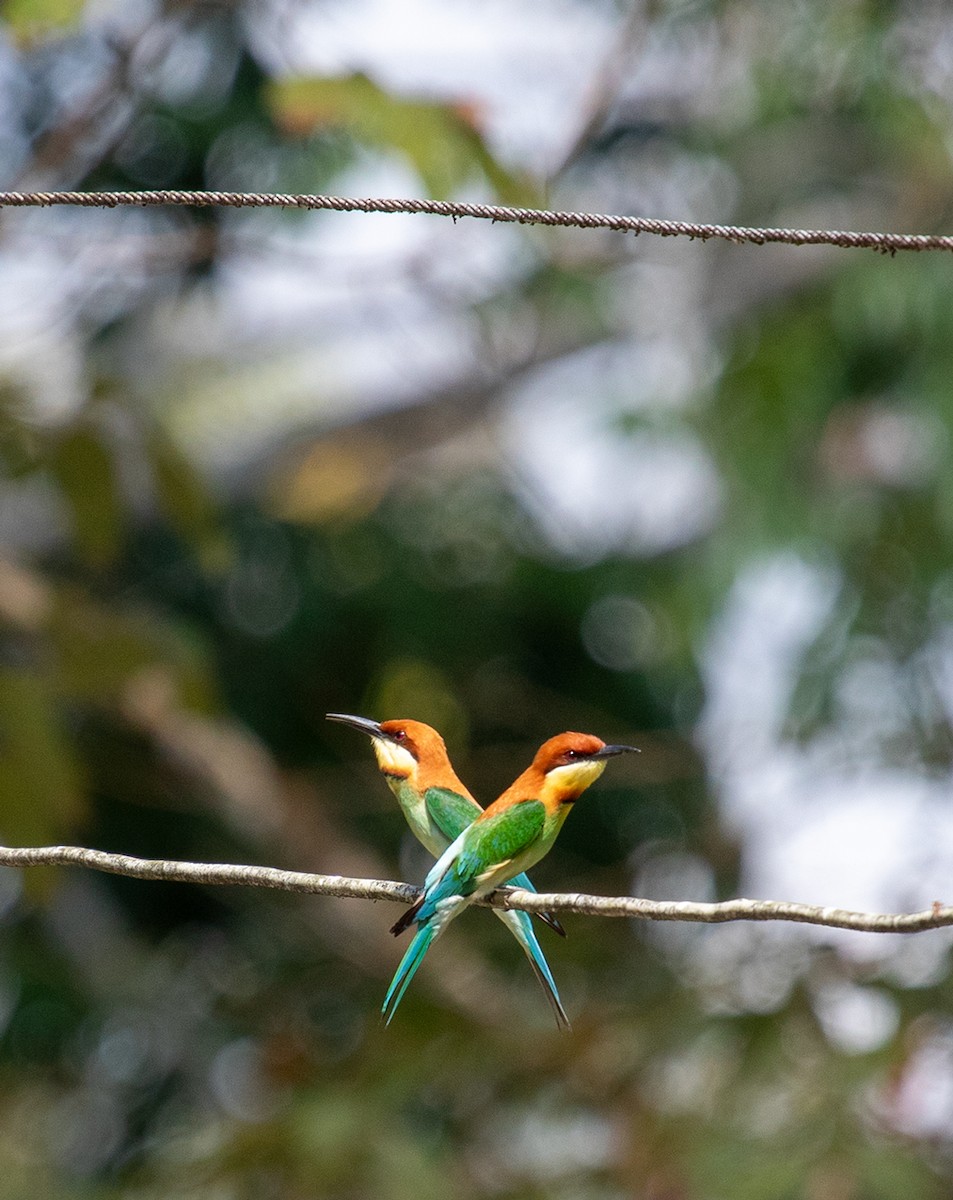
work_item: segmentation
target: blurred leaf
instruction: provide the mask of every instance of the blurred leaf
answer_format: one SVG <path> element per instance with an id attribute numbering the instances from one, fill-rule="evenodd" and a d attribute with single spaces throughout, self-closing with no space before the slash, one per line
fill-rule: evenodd
<path id="1" fill-rule="evenodd" d="M 0 461 L 7 475 L 14 478 L 25 474 L 36 466 L 39 436 L 22 417 L 26 398 L 18 388 L 5 381 L 0 384 Z"/>
<path id="2" fill-rule="evenodd" d="M 219 573 L 227 569 L 232 559 L 231 549 L 215 503 L 206 485 L 187 459 L 161 430 L 154 428 L 149 432 L 148 446 L 159 502 L 164 513 L 177 532 L 194 548 L 204 569 L 212 573 Z"/>
<path id="3" fill-rule="evenodd" d="M 343 128 L 358 140 L 381 149 L 394 149 L 405 155 L 418 172 L 427 191 L 434 197 L 446 198 L 475 176 L 481 176 L 491 185 L 496 196 L 510 204 L 532 204 L 535 198 L 528 184 L 503 168 L 490 152 L 479 130 L 476 114 L 464 105 L 406 99 L 387 93 L 364 74 L 340 78 L 299 77 L 273 82 L 267 89 L 268 102 L 276 120 L 290 134 L 307 134 L 326 128 Z"/>
<path id="4" fill-rule="evenodd" d="M 122 702 L 126 689 L 155 668 L 162 668 L 172 678 L 179 699 L 186 707 L 200 709 L 212 708 L 212 688 L 199 661 L 185 652 L 185 647 L 148 613 L 135 614 L 95 604 L 76 589 L 66 588 L 58 594 L 48 625 L 49 635 L 56 657 L 56 682 L 63 695 L 71 700 L 106 705 Z"/>
<path id="5" fill-rule="evenodd" d="M 403 1130 L 393 1113 L 386 1116 L 378 1111 L 360 1088 L 333 1086 L 324 1087 L 319 1094 L 303 1095 L 288 1119 L 289 1140 L 297 1162 L 304 1191 L 319 1184 L 324 1190 L 341 1191 L 353 1190 L 356 1179 L 365 1179 L 368 1195 L 387 1195 L 395 1200 L 437 1200 L 446 1195 L 447 1163 L 442 1155 L 422 1152 L 423 1148 Z M 369 1124 L 374 1126 L 373 1138 L 354 1138 L 348 1131 Z M 454 1195 L 465 1195 L 468 1189 L 454 1186 Z"/>
<path id="6" fill-rule="evenodd" d="M 112 565 L 119 556 L 125 531 L 125 515 L 118 488 L 113 455 L 99 434 L 89 427 L 78 427 L 65 432 L 55 441 L 49 460 L 50 467 L 65 496 L 71 512 L 73 533 L 78 553 L 91 566 L 98 568 Z"/>
<path id="7" fill-rule="evenodd" d="M 84 0 L 7 0 L 0 14 L 21 41 L 28 42 L 54 31 L 63 31 L 77 24 L 85 6 Z"/>
<path id="8" fill-rule="evenodd" d="M 51 684 L 41 675 L 8 668 L 0 671 L 0 836 L 13 844 L 42 845 L 63 840 L 84 814 L 80 788 L 81 771 L 56 711 Z"/>
<path id="9" fill-rule="evenodd" d="M 858 1155 L 862 1187 L 861 1194 L 875 1200 L 893 1200 L 897 1197 L 913 1196 L 926 1198 L 947 1196 L 948 1192 L 936 1172 L 925 1158 L 911 1153 L 908 1147 L 888 1142 L 866 1140 L 860 1145 Z"/>
<path id="10" fill-rule="evenodd" d="M 401 658 L 388 661 L 381 669 L 380 678 L 376 681 L 368 707 L 370 711 L 392 713 L 405 712 L 419 714 L 418 719 L 431 723 L 442 731 L 451 744 L 465 741 L 467 732 L 467 716 L 450 681 L 439 668 L 423 660 Z"/>
<path id="11" fill-rule="evenodd" d="M 343 520 L 353 521 L 368 515 L 376 509 L 393 481 L 396 446 L 377 437 L 359 434 L 319 440 L 277 470 L 269 488 L 268 509 L 283 520 L 305 524 L 329 524 Z"/>

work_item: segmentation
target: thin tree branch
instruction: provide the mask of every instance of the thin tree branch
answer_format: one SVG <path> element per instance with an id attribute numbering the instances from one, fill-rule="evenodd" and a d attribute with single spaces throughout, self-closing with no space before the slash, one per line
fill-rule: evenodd
<path id="1" fill-rule="evenodd" d="M 930 909 L 910 914 L 874 914 L 787 902 L 739 899 L 716 903 L 655 901 L 633 897 L 606 897 L 581 894 L 537 894 L 516 888 L 502 888 L 477 903 L 485 906 L 534 912 L 562 912 L 611 917 L 625 917 L 650 920 L 719 923 L 741 920 L 792 922 L 875 933 L 912 933 L 953 926 L 953 908 L 936 901 Z M 0 847 L 0 866 L 72 865 L 147 880 L 271 888 L 291 892 L 412 903 L 420 894 L 420 888 L 398 882 L 304 873 L 254 865 L 197 863 L 143 859 L 72 846 L 20 848 Z"/>
<path id="2" fill-rule="evenodd" d="M 257 208 L 291 208 L 345 212 L 424 214 L 460 219 L 471 218 L 503 223 L 609 230 L 666 237 L 683 236 L 698 240 L 720 239 L 735 243 L 809 245 L 830 245 L 846 248 L 867 248 L 891 255 L 899 251 L 953 250 L 953 236 L 735 226 L 583 212 L 557 211 L 411 198 L 401 199 L 339 197 L 330 195 L 166 190 L 162 191 L 95 192 L 0 192 L 0 208 L 67 206 L 114 208 L 120 206 L 154 207 L 159 206 Z"/>
<path id="3" fill-rule="evenodd" d="M 50 846 L 22 848 L 0 847 L 0 866 L 21 867 L 48 865 L 72 865 L 138 879 L 211 885 L 235 885 L 332 896 L 412 903 L 419 894 L 419 889 L 410 885 L 387 881 L 356 879 L 333 875 L 314 874 L 253 865 L 201 863 L 144 859 L 74 846 Z"/>

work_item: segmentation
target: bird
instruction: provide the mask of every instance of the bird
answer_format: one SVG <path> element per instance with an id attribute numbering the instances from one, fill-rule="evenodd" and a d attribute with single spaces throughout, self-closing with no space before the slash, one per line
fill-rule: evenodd
<path id="1" fill-rule="evenodd" d="M 409 719 L 395 719 L 379 722 L 364 717 L 338 713 L 327 713 L 327 719 L 353 727 L 369 736 L 381 771 L 397 800 L 414 836 L 437 860 L 460 835 L 484 810 L 455 773 L 444 740 L 437 730 L 422 722 Z M 520 911 L 494 910 L 521 946 L 550 1003 L 558 1026 L 568 1029 L 569 1023 L 550 969 L 534 932 L 530 915 Z M 530 891 L 536 891 L 528 877 L 518 872 L 507 882 Z M 552 914 L 539 914 L 541 919 L 562 937 L 566 931 Z"/>
<path id="2" fill-rule="evenodd" d="M 417 930 L 395 973 L 381 1008 L 384 1021 L 389 1025 L 413 977 L 430 946 L 466 907 L 532 866 L 548 853 L 575 801 L 601 776 L 609 758 L 638 750 L 628 745 L 607 744 L 595 735 L 568 731 L 544 741 L 528 768 L 452 842 L 427 875 L 422 894 L 390 930 L 397 937 L 414 923 Z M 559 1025 L 569 1029 L 568 1017 Z"/>

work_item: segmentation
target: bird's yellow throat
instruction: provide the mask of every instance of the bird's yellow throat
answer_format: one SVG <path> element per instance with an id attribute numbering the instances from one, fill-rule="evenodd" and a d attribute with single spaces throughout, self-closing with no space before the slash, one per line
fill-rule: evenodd
<path id="1" fill-rule="evenodd" d="M 375 754 L 380 768 L 383 773 L 407 779 L 413 775 L 417 767 L 417 762 L 413 755 L 405 748 L 398 745 L 389 739 L 374 737 L 372 741 Z"/>
<path id="2" fill-rule="evenodd" d="M 561 804 L 572 802 L 599 778 L 603 772 L 606 764 L 604 760 L 570 762 L 570 763 L 554 768 L 546 774 L 541 800 L 551 799 Z"/>

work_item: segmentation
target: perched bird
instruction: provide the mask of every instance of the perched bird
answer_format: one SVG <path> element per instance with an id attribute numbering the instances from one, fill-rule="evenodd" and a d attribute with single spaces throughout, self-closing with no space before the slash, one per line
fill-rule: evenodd
<path id="1" fill-rule="evenodd" d="M 326 718 L 353 727 L 370 736 L 379 767 L 395 796 L 414 835 L 435 858 L 439 858 L 465 829 L 484 811 L 455 773 L 442 736 L 429 725 L 413 720 L 390 720 L 379 723 L 363 717 L 331 713 Z M 522 947 L 551 1004 L 558 1026 L 567 1028 L 569 1023 L 550 970 L 532 927 L 532 918 L 526 912 L 494 910 Z M 536 891 L 527 876 L 517 872 L 506 880 L 519 888 Z M 556 918 L 548 914 L 540 914 L 540 918 L 562 936 L 566 933 Z"/>
<path id="2" fill-rule="evenodd" d="M 575 800 L 603 774 L 608 758 L 627 752 L 637 752 L 635 747 L 607 744 L 593 735 L 566 731 L 542 744 L 532 763 L 497 800 L 472 821 L 440 857 L 425 880 L 423 894 L 392 928 L 395 937 L 416 922 L 417 932 L 400 963 L 381 1007 L 388 1025 L 430 945 L 467 906 L 538 862 L 551 848 Z"/>

